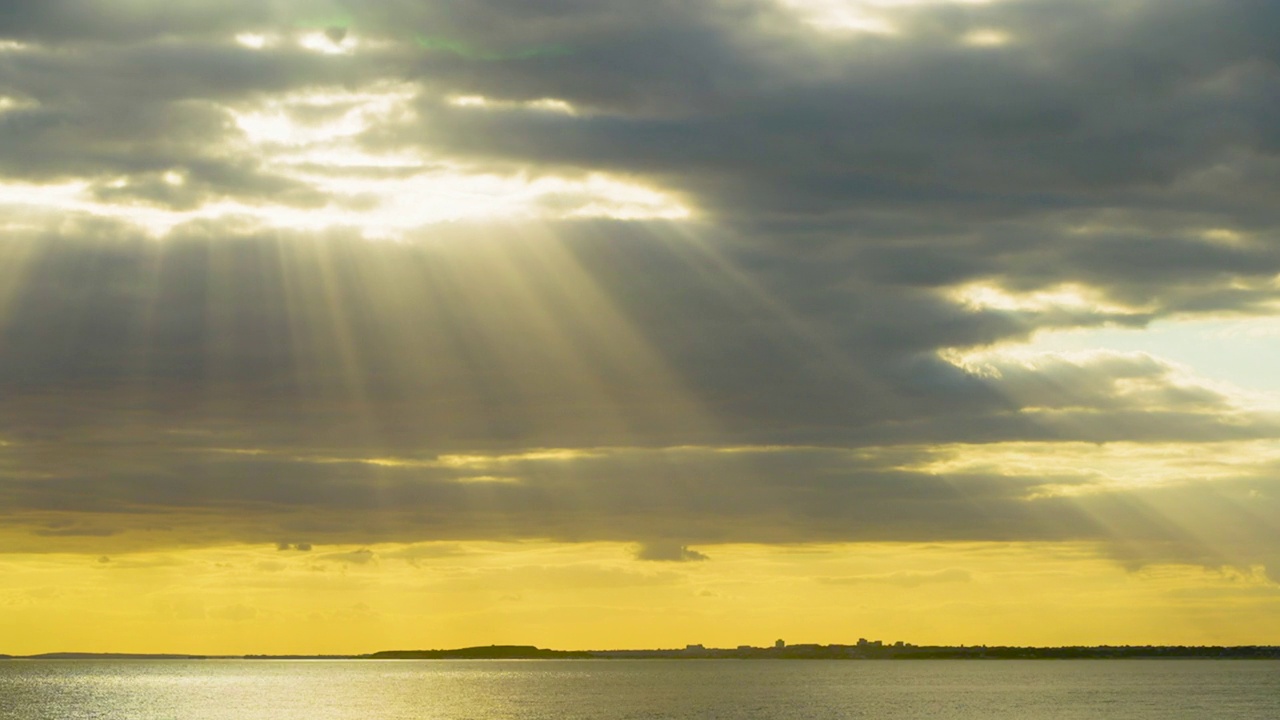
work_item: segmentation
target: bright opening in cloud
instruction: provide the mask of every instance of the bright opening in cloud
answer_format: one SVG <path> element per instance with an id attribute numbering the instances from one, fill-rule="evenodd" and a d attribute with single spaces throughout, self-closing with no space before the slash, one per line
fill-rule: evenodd
<path id="1" fill-rule="evenodd" d="M 1193 446 L 1177 443 L 1119 443 L 1017 442 L 934 446 L 920 449 L 919 459 L 903 466 L 903 470 L 953 476 L 993 474 L 1009 477 L 1032 477 L 1058 480 L 1050 486 L 1054 495 L 1078 495 L 1110 491 L 1118 487 L 1145 487 L 1183 483 L 1190 476 L 1200 481 L 1228 481 L 1248 472 L 1250 468 L 1280 461 L 1280 448 L 1270 441 L 1245 441 Z"/>
<path id="2" fill-rule="evenodd" d="M 515 110 L 519 109 L 573 115 L 579 114 L 578 109 L 570 103 L 562 99 L 550 98 L 545 98 L 529 101 L 507 101 L 493 99 L 478 95 L 466 95 L 464 96 L 452 96 L 447 99 L 448 104 L 458 107 L 467 108 L 476 108 L 492 110 Z"/>
<path id="3" fill-rule="evenodd" d="M 278 36 L 255 33 L 239 33 L 233 39 L 240 45 L 247 48 L 258 50 L 277 44 L 279 40 Z"/>
<path id="4" fill-rule="evenodd" d="M 964 36 L 963 42 L 968 45 L 978 47 L 997 47 L 1007 45 L 1012 42 L 1012 36 L 1005 32 L 991 29 L 971 32 Z"/>
<path id="5" fill-rule="evenodd" d="M 29 109 L 29 108 L 38 107 L 38 103 L 31 100 L 5 95 L 0 95 L 0 115 L 16 110 Z"/>
<path id="6" fill-rule="evenodd" d="M 330 29 L 325 31 L 311 32 L 301 35 L 297 41 L 299 46 L 305 49 L 327 55 L 349 55 L 356 51 L 359 45 L 357 39 L 345 31 L 346 30 Z"/>
<path id="7" fill-rule="evenodd" d="M 895 34 L 897 30 L 888 14 L 895 9 L 914 6 L 943 5 L 957 4 L 962 5 L 978 5 L 987 4 L 992 0 L 778 0 L 783 7 L 797 14 L 816 29 L 829 32 L 847 32 L 881 34 Z"/>
<path id="8" fill-rule="evenodd" d="M 1177 362 L 1191 369 L 1200 377 L 1226 383 L 1249 391 L 1253 404 L 1280 408 L 1280 376 L 1273 369 L 1280 366 L 1280 317 L 1229 317 L 1224 318 L 1195 318 L 1161 321 L 1144 328 L 1104 327 L 1039 331 L 1029 343 L 1019 346 L 1025 353 L 1066 353 L 1100 349 L 1115 352 L 1145 352 Z"/>
<path id="9" fill-rule="evenodd" d="M 1130 315 L 1143 313 L 1145 308 L 1125 306 L 1108 299 L 1099 290 L 1076 283 L 1063 283 L 1047 289 L 1024 292 L 1016 292 L 988 282 L 976 282 L 957 287 L 947 293 L 950 299 L 974 310 L 992 310 L 1040 313 L 1057 310 L 1080 312 L 1089 312 L 1112 315 Z"/>
<path id="10" fill-rule="evenodd" d="M 361 142 L 364 135 L 378 128 L 414 117 L 412 103 L 417 94 L 414 87 L 391 84 L 361 90 L 327 89 L 285 94 L 227 110 L 243 136 L 243 143 L 226 151 L 257 158 L 260 169 L 295 182 L 328 200 L 303 206 L 266 197 L 253 199 L 211 198 L 191 209 L 177 209 L 138 198 L 125 201 L 93 196 L 91 178 L 51 185 L 11 182 L 0 187 L 0 204 L 20 207 L 24 213 L 77 212 L 127 221 L 160 238 L 186 222 L 230 218 L 253 225 L 304 230 L 351 226 L 369 238 L 394 238 L 425 224 L 470 219 L 550 219 L 603 217 L 628 220 L 688 218 L 691 212 L 681 201 L 658 189 L 598 172 L 569 176 L 546 173 L 500 173 L 472 169 L 466 163 L 402 148 L 378 148 Z M 563 100 L 545 99 L 514 104 L 460 96 L 452 102 L 461 106 L 574 114 L 574 108 Z M 192 186 L 188 172 L 174 167 L 152 178 L 173 189 Z M 96 184 L 114 191 L 128 192 L 142 178 L 119 176 Z M 0 113 L 17 102 L 0 103 Z"/>

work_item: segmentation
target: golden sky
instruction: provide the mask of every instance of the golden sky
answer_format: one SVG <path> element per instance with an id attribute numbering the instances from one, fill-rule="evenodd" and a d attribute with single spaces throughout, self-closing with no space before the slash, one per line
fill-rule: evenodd
<path id="1" fill-rule="evenodd" d="M 921 644 L 1280 644 L 1280 386 L 1277 179 L 1277 12 L 1270 3 L 1038 0 L 943 2 L 827 0 L 348 2 L 344 0 L 61 2 L 0 2 L 0 652 L 336 653 L 514 643 L 569 649 L 899 640 Z"/>

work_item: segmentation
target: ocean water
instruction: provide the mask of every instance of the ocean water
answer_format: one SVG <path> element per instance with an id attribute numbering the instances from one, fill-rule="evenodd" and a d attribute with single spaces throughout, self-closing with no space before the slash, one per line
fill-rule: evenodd
<path id="1" fill-rule="evenodd" d="M 720 719 L 927 718 L 940 720 L 1076 718 L 1173 719 L 1280 718 L 1280 661 L 1254 660 L 827 661 L 655 660 L 447 661 L 97 661 L 0 661 L 0 718 L 7 720 L 456 720 Z"/>

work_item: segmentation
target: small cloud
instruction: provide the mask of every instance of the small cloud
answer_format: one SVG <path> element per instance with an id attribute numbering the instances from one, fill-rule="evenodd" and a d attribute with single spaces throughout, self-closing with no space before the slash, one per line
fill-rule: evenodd
<path id="1" fill-rule="evenodd" d="M 209 614 L 216 618 L 238 622 L 246 621 L 254 619 L 258 615 L 258 611 L 252 607 L 240 604 L 220 608 Z"/>
<path id="2" fill-rule="evenodd" d="M 373 551 L 366 548 L 350 552 L 333 553 L 322 555 L 319 559 L 328 561 L 362 565 L 367 564 L 375 559 L 375 555 Z"/>
<path id="3" fill-rule="evenodd" d="M 340 45 L 347 35 L 347 28 L 338 26 L 332 26 L 325 29 L 324 33 L 327 38 L 336 45 Z"/>
<path id="4" fill-rule="evenodd" d="M 110 563 L 112 558 L 104 555 L 98 558 L 97 562 L 101 564 Z"/>
<path id="5" fill-rule="evenodd" d="M 299 543 L 277 542 L 276 547 L 278 551 L 285 551 L 294 550 L 304 552 L 312 551 L 312 543 Z"/>
<path id="6" fill-rule="evenodd" d="M 465 548 L 455 543 L 426 543 L 424 544 L 409 545 L 397 550 L 381 552 L 380 556 L 387 559 L 394 559 L 406 561 L 416 566 L 422 560 L 456 557 L 469 554 Z"/>
<path id="7" fill-rule="evenodd" d="M 710 559 L 708 555 L 701 553 L 686 546 L 673 543 L 659 542 L 642 543 L 635 553 L 635 559 L 645 561 L 688 562 L 705 561 Z"/>
<path id="8" fill-rule="evenodd" d="M 42 529 L 33 530 L 32 534 L 42 537 L 108 537 L 118 534 L 118 530 L 103 528 L 81 527 L 51 527 Z"/>
<path id="9" fill-rule="evenodd" d="M 954 582 L 972 582 L 972 574 L 966 570 L 953 568 L 939 571 L 927 572 L 914 572 L 904 571 L 875 575 L 863 575 L 819 578 L 819 581 L 826 584 L 861 584 L 874 583 L 913 587 L 928 584 Z"/>

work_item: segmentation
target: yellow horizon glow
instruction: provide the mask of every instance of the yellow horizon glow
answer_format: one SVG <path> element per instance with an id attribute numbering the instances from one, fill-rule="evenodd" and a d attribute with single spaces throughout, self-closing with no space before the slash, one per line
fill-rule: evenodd
<path id="1" fill-rule="evenodd" d="M 853 644 L 861 637 L 926 645 L 1254 644 L 1280 641 L 1280 601 L 1259 569 L 1217 570 L 1158 565 L 1127 573 L 1087 543 L 1000 543 L 808 545 L 787 547 L 742 545 L 698 546 L 712 561 L 675 563 L 636 561 L 632 545 L 616 543 L 425 543 L 413 545 L 317 546 L 308 552 L 240 545 L 95 557 L 86 555 L 0 556 L 1 652 L 20 654 L 63 651 L 228 654 L 355 654 L 391 649 L 436 649 L 491 644 L 529 644 L 559 649 L 670 648 L 698 642 L 709 646 L 768 645 L 779 636 L 792 643 Z"/>

